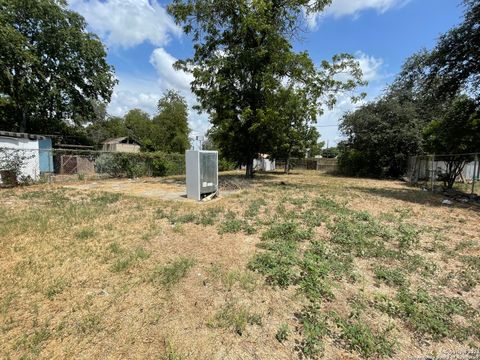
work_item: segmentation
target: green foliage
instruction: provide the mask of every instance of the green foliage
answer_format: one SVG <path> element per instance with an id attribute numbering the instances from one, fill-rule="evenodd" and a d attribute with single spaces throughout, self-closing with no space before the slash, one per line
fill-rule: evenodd
<path id="1" fill-rule="evenodd" d="M 310 301 L 318 303 L 324 300 L 331 300 L 335 297 L 332 290 L 333 280 L 338 280 L 345 276 L 351 277 L 353 269 L 352 258 L 348 256 L 340 255 L 333 251 L 329 251 L 322 242 L 313 242 L 309 248 L 305 252 L 303 259 L 300 264 L 301 272 L 301 277 L 298 283 L 301 290 Z"/>
<path id="2" fill-rule="evenodd" d="M 477 134 L 480 130 L 480 122 L 478 112 L 479 99 L 480 67 L 476 60 L 480 53 L 479 42 L 474 40 L 479 37 L 480 5 L 477 1 L 464 0 L 465 10 L 463 22 L 440 37 L 438 43 L 432 51 L 420 51 L 407 59 L 399 74 L 384 96 L 352 113 L 346 115 L 342 120 L 341 129 L 347 137 L 347 141 L 342 144 L 339 165 L 342 172 L 348 175 L 369 176 L 390 176 L 397 177 L 405 175 L 407 156 L 420 154 L 425 150 L 431 153 L 442 154 L 460 154 L 478 152 L 479 146 Z M 451 188 L 469 158 L 462 156 L 454 156 L 441 159 L 447 163 L 446 174 L 440 174 L 446 188 Z M 422 133 L 425 127 L 425 144 L 423 144 Z"/>
<path id="3" fill-rule="evenodd" d="M 340 149 L 339 151 L 338 147 L 328 147 L 330 148 L 326 148 L 321 151 L 320 154 L 323 158 L 336 158 L 340 153 Z"/>
<path id="4" fill-rule="evenodd" d="M 113 69 L 106 61 L 106 49 L 97 36 L 86 31 L 86 22 L 79 14 L 69 9 L 65 1 L 43 0 L 5 0 L 0 3 L 0 66 L 0 91 L 3 100 L 0 109 L 0 117 L 8 119 L 7 123 L 2 126 L 3 130 L 16 130 L 46 133 L 62 132 L 70 127 L 65 120 L 70 119 L 77 125 L 97 119 L 97 108 L 103 108 L 110 99 L 115 82 Z"/>
<path id="5" fill-rule="evenodd" d="M 427 335 L 437 341 L 446 337 L 450 338 L 460 336 L 464 336 L 466 332 L 471 332 L 470 327 L 464 327 L 453 322 L 453 315 L 459 315 L 468 318 L 474 314 L 474 310 L 462 300 L 458 298 L 449 298 L 441 296 L 432 296 L 423 290 L 413 292 L 402 287 L 393 301 L 384 296 L 377 297 L 375 306 L 391 316 L 399 317 L 403 318 L 412 329 L 419 335 L 423 336 Z"/>
<path id="6" fill-rule="evenodd" d="M 426 148 L 430 153 L 439 154 L 453 154 L 448 156 L 439 158 L 446 163 L 445 173 L 440 174 L 440 178 L 444 181 L 444 188 L 451 189 L 466 164 L 473 160 L 473 156 L 463 155 L 457 155 L 472 153 L 480 150 L 480 140 L 477 135 L 480 131 L 480 112 L 477 104 L 466 96 L 458 96 L 451 104 L 445 113 L 439 116 L 438 120 L 434 120 L 425 128 L 424 133 L 426 144 Z"/>
<path id="7" fill-rule="evenodd" d="M 324 348 L 323 339 L 328 333 L 328 326 L 326 320 L 326 316 L 320 313 L 319 307 L 311 305 L 303 309 L 299 317 L 299 320 L 302 326 L 302 330 L 303 340 L 300 344 L 300 351 L 308 358 L 315 358 L 320 356 Z"/>
<path id="8" fill-rule="evenodd" d="M 376 102 L 365 105 L 355 112 L 346 114 L 341 121 L 340 129 L 347 137 L 346 141 L 340 145 L 339 168 L 344 174 L 351 175 L 383 177 L 399 177 L 405 173 L 409 156 L 417 154 L 422 148 L 422 138 L 421 133 L 423 126 L 423 120 L 419 117 L 413 104 L 403 103 L 396 99 L 385 98 Z"/>
<path id="9" fill-rule="evenodd" d="M 192 258 L 180 257 L 169 265 L 163 266 L 157 266 L 154 270 L 150 278 L 151 282 L 156 285 L 160 285 L 168 289 L 170 289 L 175 285 L 183 278 L 187 275 L 189 270 L 195 265 L 196 261 Z"/>
<path id="10" fill-rule="evenodd" d="M 28 182 L 29 178 L 24 178 L 21 174 L 22 169 L 28 161 L 32 159 L 34 156 L 25 151 L 4 148 L 0 148 L 0 168 L 1 184 L 5 186 L 14 186 L 19 184 L 17 183 L 24 183 Z"/>
<path id="11" fill-rule="evenodd" d="M 303 90 L 297 90 L 292 87 L 281 88 L 276 97 L 278 113 L 275 124 L 279 128 L 274 132 L 273 147 L 269 154 L 275 159 L 285 159 L 287 164 L 285 169 L 288 174 L 290 165 L 289 162 L 291 157 L 304 158 L 308 151 L 318 153 L 315 148 L 322 147 L 318 145 L 319 134 L 314 125 L 316 121 L 316 103 L 311 101 Z"/>
<path id="12" fill-rule="evenodd" d="M 432 51 L 427 63 L 429 72 L 426 81 L 427 86 L 435 90 L 435 95 L 442 98 L 468 92 L 476 98 L 477 104 L 480 99 L 479 85 L 480 81 L 480 65 L 477 60 L 480 53 L 480 45 L 477 40 L 480 35 L 480 29 L 478 25 L 480 22 L 480 3 L 475 0 L 463 0 L 464 8 L 464 17 L 463 22 L 456 26 L 440 37 L 436 46 Z M 438 86 L 437 82 L 438 78 L 443 79 Z"/>
<path id="13" fill-rule="evenodd" d="M 393 286 L 401 287 L 407 285 L 408 285 L 408 281 L 403 271 L 399 268 L 389 268 L 383 265 L 379 265 L 374 267 L 374 272 L 376 279 L 383 281 L 386 285 Z"/>
<path id="14" fill-rule="evenodd" d="M 177 153 L 184 154 L 185 150 L 189 149 L 190 145 L 188 136 L 190 130 L 188 126 L 188 106 L 184 97 L 174 90 L 169 90 L 164 93 L 163 97 L 159 100 L 158 105 L 159 114 L 154 117 L 152 121 L 155 131 L 154 147 L 158 150 L 170 153 Z"/>
<path id="15" fill-rule="evenodd" d="M 114 272 L 122 272 L 128 269 L 140 260 L 144 260 L 150 258 L 150 253 L 143 248 L 140 247 L 135 249 L 134 251 L 128 251 L 121 248 L 119 246 L 116 242 L 110 245 L 110 250 L 115 254 L 120 256 L 116 260 L 110 269 Z"/>
<path id="16" fill-rule="evenodd" d="M 394 353 L 396 345 L 395 341 L 388 338 L 388 334 L 393 328 L 388 328 L 382 332 L 375 332 L 365 323 L 357 319 L 344 319 L 337 315 L 335 317 L 337 326 L 340 328 L 340 337 L 345 344 L 345 347 L 351 350 L 358 352 L 364 359 L 383 357 L 391 357 Z"/>
<path id="17" fill-rule="evenodd" d="M 275 336 L 277 340 L 281 343 L 287 340 L 290 333 L 290 331 L 288 325 L 289 324 L 281 324 Z"/>
<path id="18" fill-rule="evenodd" d="M 166 154 L 162 152 L 151 152 L 149 153 L 104 153 L 97 158 L 95 163 L 96 171 L 100 173 L 106 173 L 114 177 L 118 177 L 125 176 L 131 178 L 146 176 L 163 176 L 185 174 L 185 162 L 183 154 Z"/>
<path id="19" fill-rule="evenodd" d="M 252 313 L 248 310 L 245 306 L 236 304 L 232 302 L 227 302 L 223 307 L 215 316 L 213 320 L 209 324 L 209 326 L 217 328 L 224 328 L 233 330 L 237 334 L 241 336 L 244 332 L 248 324 L 249 325 L 260 325 L 262 324 L 260 315 Z"/>

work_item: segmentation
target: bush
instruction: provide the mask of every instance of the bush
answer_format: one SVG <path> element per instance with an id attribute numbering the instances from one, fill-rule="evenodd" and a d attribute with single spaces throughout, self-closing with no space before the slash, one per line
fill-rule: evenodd
<path id="1" fill-rule="evenodd" d="M 219 158 L 218 165 L 218 170 L 221 171 L 230 171 L 235 169 L 236 167 L 236 163 L 231 161 L 229 161 L 223 158 Z"/>
<path id="2" fill-rule="evenodd" d="M 102 173 L 106 173 L 114 177 L 126 176 L 130 178 L 145 176 L 158 176 L 177 175 L 185 173 L 185 163 L 184 155 L 180 154 L 166 154 L 162 152 L 153 152 L 149 153 L 106 153 L 101 155 L 96 159 L 95 166 L 97 172 Z"/>
<path id="3" fill-rule="evenodd" d="M 31 155 L 28 155 L 25 151 L 21 150 L 0 148 L 0 172 L 1 184 L 8 186 L 14 186 L 19 184 L 17 183 L 27 183 L 29 179 L 22 176 L 21 171 L 22 167 L 24 167 L 27 162 L 35 156 Z"/>
<path id="4" fill-rule="evenodd" d="M 381 172 L 381 168 L 378 167 L 378 165 L 371 162 L 366 155 L 359 151 L 354 149 L 344 149 L 338 157 L 338 168 L 340 173 L 349 176 L 380 176 Z"/>

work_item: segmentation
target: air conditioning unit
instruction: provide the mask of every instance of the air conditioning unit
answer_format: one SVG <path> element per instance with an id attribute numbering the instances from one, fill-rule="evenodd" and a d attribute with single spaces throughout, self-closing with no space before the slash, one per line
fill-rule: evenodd
<path id="1" fill-rule="evenodd" d="M 218 151 L 187 150 L 185 155 L 186 163 L 186 176 L 187 198 L 194 199 L 199 201 L 205 197 L 218 192 Z"/>

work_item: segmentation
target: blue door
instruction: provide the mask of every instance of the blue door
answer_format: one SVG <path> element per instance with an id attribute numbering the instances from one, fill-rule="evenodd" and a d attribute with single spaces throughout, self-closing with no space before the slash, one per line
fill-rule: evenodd
<path id="1" fill-rule="evenodd" d="M 53 162 L 52 141 L 50 138 L 46 138 L 48 139 L 39 140 L 39 145 L 40 173 L 54 172 Z"/>

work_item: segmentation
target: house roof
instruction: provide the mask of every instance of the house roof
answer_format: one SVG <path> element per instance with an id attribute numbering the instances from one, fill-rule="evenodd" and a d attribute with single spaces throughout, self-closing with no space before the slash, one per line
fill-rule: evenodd
<path id="1" fill-rule="evenodd" d="M 119 138 L 114 138 L 108 139 L 102 142 L 102 144 L 107 144 L 105 145 L 113 144 L 117 144 L 122 143 L 126 140 L 128 140 L 138 145 L 142 145 L 138 141 L 130 137 L 117 137 Z"/>
<path id="2" fill-rule="evenodd" d="M 21 138 L 33 140 L 43 140 L 49 138 L 47 137 L 48 136 L 25 133 L 16 132 L 2 131 L 0 129 L 0 136 L 2 137 Z"/>

